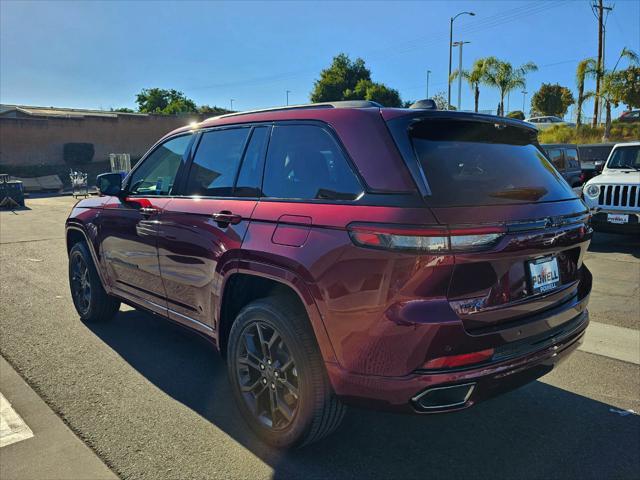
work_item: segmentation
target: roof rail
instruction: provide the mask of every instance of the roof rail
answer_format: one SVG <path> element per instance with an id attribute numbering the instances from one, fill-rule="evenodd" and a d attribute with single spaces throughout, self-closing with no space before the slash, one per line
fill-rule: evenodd
<path id="1" fill-rule="evenodd" d="M 353 100 L 351 101 L 345 101 L 327 102 L 306 104 L 277 107 L 230 113 L 209 118 L 212 119 L 219 119 L 237 116 L 258 113 L 303 109 L 339 108 L 380 108 L 383 106 L 375 101 L 357 100 Z"/>

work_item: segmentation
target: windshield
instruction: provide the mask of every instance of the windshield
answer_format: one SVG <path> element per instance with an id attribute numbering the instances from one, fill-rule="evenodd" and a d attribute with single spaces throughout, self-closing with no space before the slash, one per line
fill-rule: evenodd
<path id="1" fill-rule="evenodd" d="M 629 169 L 640 170 L 640 145 L 635 146 L 619 147 L 614 150 L 614 151 L 607 165 L 607 169 Z"/>
<path id="2" fill-rule="evenodd" d="M 513 126 L 497 128 L 492 124 L 469 121 L 440 121 L 421 121 L 410 128 L 410 136 L 415 150 L 431 190 L 430 203 L 435 206 L 463 206 L 554 201 L 576 198 L 572 190 L 538 147 L 533 142 L 529 131 Z"/>

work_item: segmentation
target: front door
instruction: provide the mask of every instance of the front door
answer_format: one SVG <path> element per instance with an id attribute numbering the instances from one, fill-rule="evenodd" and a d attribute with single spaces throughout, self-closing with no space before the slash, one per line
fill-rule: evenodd
<path id="1" fill-rule="evenodd" d="M 165 208 L 159 218 L 158 247 L 160 268 L 167 295 L 167 301 L 170 317 L 200 331 L 210 333 L 216 330 L 217 322 L 216 314 L 220 299 L 219 294 L 225 270 L 239 258 L 241 246 L 259 197 L 264 155 L 270 130 L 267 126 L 247 126 L 212 130 L 202 133 L 192 161 L 182 195 L 171 200 Z"/>
<path id="2" fill-rule="evenodd" d="M 166 311 L 165 292 L 160 274 L 157 249 L 158 218 L 169 202 L 180 167 L 183 165 L 185 152 L 192 139 L 192 134 L 172 138 L 157 147 L 139 163 L 128 178 L 124 189 L 128 192 L 125 198 L 113 197 L 108 199 L 97 221 L 101 253 L 105 263 L 108 281 L 116 293 L 156 311 Z"/>

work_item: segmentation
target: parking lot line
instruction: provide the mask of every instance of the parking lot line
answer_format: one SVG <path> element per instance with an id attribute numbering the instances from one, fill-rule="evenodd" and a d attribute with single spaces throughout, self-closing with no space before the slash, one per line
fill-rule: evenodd
<path id="1" fill-rule="evenodd" d="M 587 330 L 583 344 L 578 348 L 582 351 L 607 357 L 635 364 L 640 365 L 640 330 L 627 328 L 595 322 L 591 322 Z"/>
<path id="2" fill-rule="evenodd" d="M 9 402 L 0 391 L 0 447 L 2 447 L 33 437 L 33 432 L 20 416 L 15 411 Z"/>

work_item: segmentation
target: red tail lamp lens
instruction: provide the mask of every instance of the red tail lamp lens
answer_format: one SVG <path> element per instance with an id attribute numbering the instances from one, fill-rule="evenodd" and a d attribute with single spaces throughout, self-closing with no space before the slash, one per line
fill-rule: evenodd
<path id="1" fill-rule="evenodd" d="M 494 348 L 475 352 L 436 358 L 428 361 L 424 364 L 423 368 L 428 369 L 441 369 L 452 368 L 475 364 L 481 363 L 491 359 L 494 354 Z"/>
<path id="2" fill-rule="evenodd" d="M 414 251 L 432 253 L 460 252 L 482 250 L 492 247 L 502 238 L 506 231 L 504 226 L 487 226 L 453 227 L 414 228 L 390 225 L 371 225 L 357 224 L 350 227 L 349 232 L 353 242 L 358 246 L 381 249 L 404 251 Z"/>

